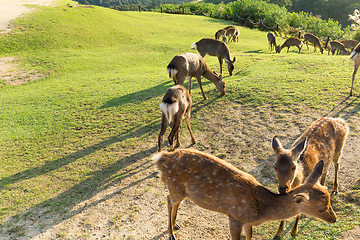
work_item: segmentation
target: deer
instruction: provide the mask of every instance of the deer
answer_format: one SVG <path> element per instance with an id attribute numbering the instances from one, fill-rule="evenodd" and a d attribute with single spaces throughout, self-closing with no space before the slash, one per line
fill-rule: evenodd
<path id="1" fill-rule="evenodd" d="M 309 50 L 308 43 L 309 42 L 313 44 L 314 46 L 314 54 L 316 51 L 316 47 L 318 47 L 319 48 L 321 53 L 323 54 L 323 48 L 321 46 L 320 41 L 318 37 L 310 33 L 306 33 L 305 35 L 304 33 L 304 41 L 302 42 L 306 43 L 307 47 L 308 51 Z"/>
<path id="2" fill-rule="evenodd" d="M 320 184 L 324 186 L 328 168 L 332 162 L 334 165 L 335 171 L 335 175 L 332 194 L 337 194 L 338 190 L 338 180 L 339 160 L 341 156 L 343 148 L 349 129 L 347 124 L 344 119 L 338 118 L 322 117 L 312 123 L 312 124 L 292 145 L 290 149 L 283 148 L 279 138 L 275 136 L 272 141 L 272 147 L 275 153 L 276 160 L 274 164 L 274 168 L 278 179 L 279 185 L 278 189 L 280 194 L 283 194 L 304 183 L 314 169 L 314 167 L 320 160 L 324 162 L 324 167 L 321 176 Z M 297 216 L 290 235 L 295 236 L 298 230 L 298 223 L 301 216 Z M 284 221 L 282 221 L 274 238 L 279 240 L 284 228 Z"/>
<path id="3" fill-rule="evenodd" d="M 221 41 L 226 42 L 227 38 L 226 37 L 226 31 L 225 29 L 222 29 L 218 30 L 215 34 L 215 38 L 216 40 L 220 40 L 221 37 L 222 39 L 223 40 Z"/>
<path id="4" fill-rule="evenodd" d="M 299 54 L 300 54 L 303 43 L 299 38 L 295 38 L 295 37 L 293 38 L 289 38 L 281 45 L 282 46 L 278 48 L 278 53 L 280 53 L 282 49 L 286 47 L 288 48 L 287 53 L 289 52 L 289 48 L 292 46 L 296 46 L 299 50 Z"/>
<path id="5" fill-rule="evenodd" d="M 216 72 L 212 72 L 211 70 L 203 58 L 203 57 L 198 54 L 190 53 L 182 53 L 184 54 L 176 55 L 167 66 L 167 72 L 169 73 L 169 77 L 173 79 L 175 85 L 183 85 L 187 75 L 189 79 L 189 93 L 191 93 L 192 81 L 192 77 L 195 77 L 200 88 L 205 101 L 207 98 L 203 90 L 201 80 L 201 76 L 202 76 L 214 83 L 218 91 L 223 95 L 225 94 L 225 82 L 222 76 L 217 74 Z"/>
<path id="6" fill-rule="evenodd" d="M 356 74 L 360 64 L 360 42 L 354 49 L 352 53 L 351 54 L 350 59 L 354 61 L 354 71 L 352 77 L 352 83 L 350 92 L 350 96 L 352 96 L 353 87 Z"/>
<path id="7" fill-rule="evenodd" d="M 229 74 L 231 77 L 235 67 L 235 63 L 236 59 L 235 56 L 232 61 L 230 55 L 230 51 L 226 43 L 220 41 L 215 39 L 205 38 L 204 38 L 197 42 L 194 42 L 191 47 L 196 49 L 200 54 L 203 58 L 206 55 L 214 56 L 218 57 L 219 62 L 220 66 L 220 74 L 222 74 L 222 66 L 223 60 L 224 58 L 226 63 L 227 63 Z"/>
<path id="8" fill-rule="evenodd" d="M 335 52 L 337 52 L 338 55 L 340 51 L 344 54 L 348 54 L 347 50 L 345 48 L 344 44 L 341 43 L 341 42 L 334 40 L 332 41 L 330 41 L 330 48 L 328 50 L 328 56 L 330 52 L 331 51 L 334 56 Z"/>
<path id="9" fill-rule="evenodd" d="M 228 40 L 228 42 L 230 42 L 232 38 L 233 42 L 238 42 L 238 37 L 240 33 L 239 29 L 233 26 L 229 26 L 223 29 L 227 30 L 226 31 L 226 37 Z"/>
<path id="10" fill-rule="evenodd" d="M 270 221 L 286 219 L 300 214 L 304 214 L 321 219 L 329 223 L 336 223 L 337 217 L 330 204 L 330 195 L 326 187 L 319 185 L 318 180 L 322 173 L 324 162 L 320 161 L 305 182 L 286 193 L 282 194 L 273 193 L 258 182 L 253 176 L 238 169 L 232 165 L 214 156 L 196 150 L 182 149 L 172 152 L 161 152 L 153 155 L 152 159 L 155 163 L 156 168 L 160 173 L 160 178 L 170 191 L 167 197 L 168 207 L 168 234 L 170 240 L 175 240 L 174 230 L 179 230 L 181 226 L 176 223 L 177 212 L 182 201 L 187 198 L 202 208 L 228 215 L 231 240 L 239 240 L 243 228 L 247 240 L 252 239 L 252 227 Z"/>
<path id="11" fill-rule="evenodd" d="M 345 48 L 350 48 L 352 52 L 359 43 L 359 41 L 355 40 L 342 40 L 339 42 L 343 44 Z"/>
<path id="12" fill-rule="evenodd" d="M 279 47 L 281 47 L 276 44 L 276 37 L 274 33 L 270 32 L 267 34 L 267 38 L 269 43 L 269 47 L 272 52 L 273 47 L 273 45 L 276 52 L 278 52 L 279 51 Z"/>
<path id="13" fill-rule="evenodd" d="M 190 115 L 192 103 L 191 97 L 189 93 L 184 86 L 180 85 L 176 85 L 169 88 L 164 96 L 162 101 L 160 105 L 160 109 L 162 113 L 161 130 L 158 139 L 158 151 L 160 153 L 164 135 L 167 127 L 169 124 L 172 129 L 168 138 L 169 143 L 171 151 L 175 151 L 174 142 L 174 138 L 176 134 L 177 143 L 176 148 L 181 146 L 179 137 L 181 129 L 182 122 L 185 117 L 187 127 L 189 131 L 191 136 L 192 144 L 197 143 L 192 132 L 190 122 Z"/>

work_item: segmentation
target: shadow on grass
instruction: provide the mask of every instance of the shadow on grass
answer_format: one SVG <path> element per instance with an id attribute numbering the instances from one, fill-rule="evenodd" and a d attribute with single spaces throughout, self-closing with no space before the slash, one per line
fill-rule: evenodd
<path id="1" fill-rule="evenodd" d="M 348 96 L 345 98 L 331 110 L 324 116 L 333 117 L 341 117 L 346 120 L 350 119 L 353 116 L 357 114 L 360 110 L 360 98 L 358 97 L 352 97 Z"/>

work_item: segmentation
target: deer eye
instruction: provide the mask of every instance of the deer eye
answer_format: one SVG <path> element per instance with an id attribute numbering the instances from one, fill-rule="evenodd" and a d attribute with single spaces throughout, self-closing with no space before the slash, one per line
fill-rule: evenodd
<path id="1" fill-rule="evenodd" d="M 293 172 L 297 169 L 296 168 L 295 166 L 291 168 L 291 172 Z"/>

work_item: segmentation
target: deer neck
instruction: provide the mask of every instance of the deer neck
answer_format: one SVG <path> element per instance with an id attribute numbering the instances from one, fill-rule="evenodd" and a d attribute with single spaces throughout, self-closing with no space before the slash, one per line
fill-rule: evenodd
<path id="1" fill-rule="evenodd" d="M 213 72 L 212 73 L 210 69 L 208 69 L 204 72 L 203 76 L 207 79 L 216 84 L 218 82 L 219 82 L 218 76 L 216 76 Z"/>

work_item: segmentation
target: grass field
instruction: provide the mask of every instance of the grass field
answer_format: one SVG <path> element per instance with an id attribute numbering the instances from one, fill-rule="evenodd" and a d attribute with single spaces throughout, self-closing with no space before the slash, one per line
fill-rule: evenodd
<path id="1" fill-rule="evenodd" d="M 191 44 L 205 37 L 213 38 L 215 31 L 231 23 L 199 16 L 186 16 L 144 12 L 121 12 L 98 7 L 88 8 L 83 7 L 73 8 L 71 1 L 60 1 L 57 7 L 40 7 L 33 13 L 14 22 L 14 29 L 11 33 L 0 35 L 0 57 L 14 56 L 19 59 L 20 67 L 28 71 L 34 70 L 44 73 L 46 77 L 20 85 L 12 86 L 1 80 L 0 91 L 0 121 L 2 134 L 0 134 L 0 223 L 19 236 L 26 236 L 25 226 L 17 228 L 20 220 L 40 209 L 52 214 L 69 218 L 78 212 L 68 210 L 107 188 L 114 182 L 135 176 L 138 170 L 137 163 L 150 161 L 150 155 L 156 151 L 156 142 L 160 127 L 160 113 L 158 107 L 167 88 L 174 84 L 166 72 L 166 66 L 175 55 L 191 51 Z M 251 123 L 252 113 L 260 117 L 259 125 L 244 126 L 247 132 L 241 141 L 229 143 L 224 138 L 203 137 L 194 148 L 206 151 L 240 166 L 244 164 L 254 167 L 261 165 L 261 161 L 246 162 L 246 158 L 252 155 L 273 161 L 273 153 L 264 147 L 255 146 L 247 153 L 244 142 L 258 142 L 263 137 L 260 131 L 275 115 L 275 123 L 266 129 L 272 135 L 296 121 L 301 132 L 309 125 L 301 121 L 301 115 L 314 120 L 319 115 L 325 115 L 341 106 L 345 106 L 336 114 L 348 120 L 351 131 L 350 140 L 359 137 L 360 83 L 355 81 L 354 97 L 348 97 L 353 64 L 347 56 L 335 56 L 313 52 L 313 45 L 308 51 L 305 45 L 300 56 L 295 48 L 276 54 L 269 50 L 265 32 L 240 27 L 239 43 L 229 43 L 232 55 L 237 59 L 234 75 L 230 77 L 225 67 L 223 73 L 227 89 L 226 95 L 220 96 L 213 84 L 204 79 L 202 84 L 209 100 L 203 100 L 197 84 L 193 84 L 192 97 L 194 105 L 192 124 L 195 136 L 205 136 L 208 124 L 215 118 L 221 118 L 223 123 L 210 131 L 219 133 L 233 117 L 227 109 L 242 109 L 242 121 Z M 359 172 L 354 185 L 334 198 L 334 206 L 342 220 L 333 226 L 320 221 L 306 222 L 309 231 L 303 231 L 299 238 L 307 240 L 319 235 L 333 240 L 342 232 L 359 224 Z M 275 231 L 277 223 L 271 223 L 257 229 L 257 235 L 270 238 Z M 262 172 L 267 185 L 276 191 L 276 181 L 270 164 L 269 172 Z M 217 58 L 206 56 L 205 60 L 213 70 L 220 72 Z M 230 152 L 230 143 L 232 149 L 239 149 L 238 153 Z M 269 144 L 271 139 L 262 140 L 263 144 Z M 188 138 L 184 127 L 183 138 Z M 253 136 L 254 140 L 248 140 L 248 136 Z M 239 157 L 240 161 L 234 160 L 234 156 Z"/>

